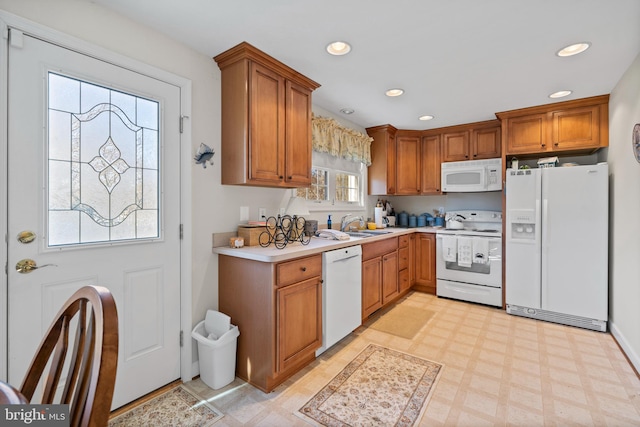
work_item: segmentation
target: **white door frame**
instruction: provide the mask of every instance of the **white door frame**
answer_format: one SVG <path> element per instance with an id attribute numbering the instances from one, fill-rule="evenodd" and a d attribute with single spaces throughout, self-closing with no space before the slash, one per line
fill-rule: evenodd
<path id="1" fill-rule="evenodd" d="M 181 88 L 181 116 L 191 117 L 191 91 L 192 85 L 190 80 L 92 44 L 85 41 L 7 12 L 0 10 L 0 28 L 2 39 L 0 43 L 0 64 L 5 64 L 0 70 L 0 211 L 5 220 L 0 222 L 0 236 L 4 236 L 4 243 L 0 244 L 0 260 L 4 260 L 6 268 L 9 268 L 7 254 L 7 217 L 8 207 L 7 168 L 8 126 L 7 119 L 8 99 L 7 95 L 8 83 L 7 75 L 8 51 L 7 46 L 8 28 L 15 28 L 25 33 L 75 51 L 171 84 Z M 191 124 L 189 120 L 184 120 L 181 137 L 181 162 L 180 166 L 181 194 L 180 222 L 183 226 L 183 237 L 180 243 L 180 290 L 181 300 L 180 304 L 181 330 L 184 336 L 180 357 L 180 375 L 183 382 L 190 381 L 192 377 L 192 347 L 190 337 L 192 326 L 192 233 L 191 220 L 192 208 L 191 185 Z M 8 288 L 6 270 L 4 274 L 0 274 L 0 312 L 5 312 L 0 317 L 0 348 L 4 349 L 0 354 L 0 380 L 6 381 L 8 376 L 8 351 L 7 320 Z"/>

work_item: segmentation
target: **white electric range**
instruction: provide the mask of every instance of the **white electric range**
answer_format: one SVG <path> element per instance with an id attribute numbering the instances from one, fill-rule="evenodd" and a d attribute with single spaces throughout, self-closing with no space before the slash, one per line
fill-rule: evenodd
<path id="1" fill-rule="evenodd" d="M 457 225 L 461 229 L 444 228 L 436 231 L 436 260 L 437 296 L 445 297 L 500 307 L 503 305 L 502 292 L 502 213 L 498 211 L 464 210 L 447 212 L 447 219 L 453 219 L 458 221 L 446 222 L 448 226 Z"/>

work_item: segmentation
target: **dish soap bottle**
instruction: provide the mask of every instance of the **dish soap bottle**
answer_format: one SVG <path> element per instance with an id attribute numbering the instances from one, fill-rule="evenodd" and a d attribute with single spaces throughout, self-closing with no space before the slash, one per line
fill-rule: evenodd
<path id="1" fill-rule="evenodd" d="M 332 224 L 331 215 L 328 215 L 327 226 L 328 229 L 332 229 Z"/>

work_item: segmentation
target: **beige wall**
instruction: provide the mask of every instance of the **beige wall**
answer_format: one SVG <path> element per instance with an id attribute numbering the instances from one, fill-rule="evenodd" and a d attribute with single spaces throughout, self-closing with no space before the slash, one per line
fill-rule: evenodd
<path id="1" fill-rule="evenodd" d="M 611 93 L 609 107 L 610 145 L 606 158 L 610 166 L 611 180 L 610 197 L 610 315 L 612 332 L 636 367 L 640 372 L 640 208 L 640 164 L 634 157 L 631 144 L 633 126 L 640 122 L 640 54 L 638 56 Z"/>

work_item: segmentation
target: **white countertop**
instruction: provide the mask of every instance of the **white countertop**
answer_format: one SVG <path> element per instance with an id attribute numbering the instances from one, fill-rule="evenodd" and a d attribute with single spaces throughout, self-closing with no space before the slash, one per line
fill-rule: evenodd
<path id="1" fill-rule="evenodd" d="M 227 246 L 213 247 L 213 253 L 264 262 L 279 262 L 291 259 L 307 256 L 341 248 L 373 242 L 396 236 L 418 232 L 435 233 L 442 228 L 428 227 L 421 227 L 417 228 L 388 228 L 384 231 L 391 231 L 388 233 L 364 238 L 352 237 L 348 240 L 330 240 L 316 237 L 312 237 L 308 245 L 304 245 L 299 242 L 288 244 L 284 249 L 277 249 L 273 244 L 265 248 L 260 246 L 246 246 L 242 248 L 231 248 Z"/>

